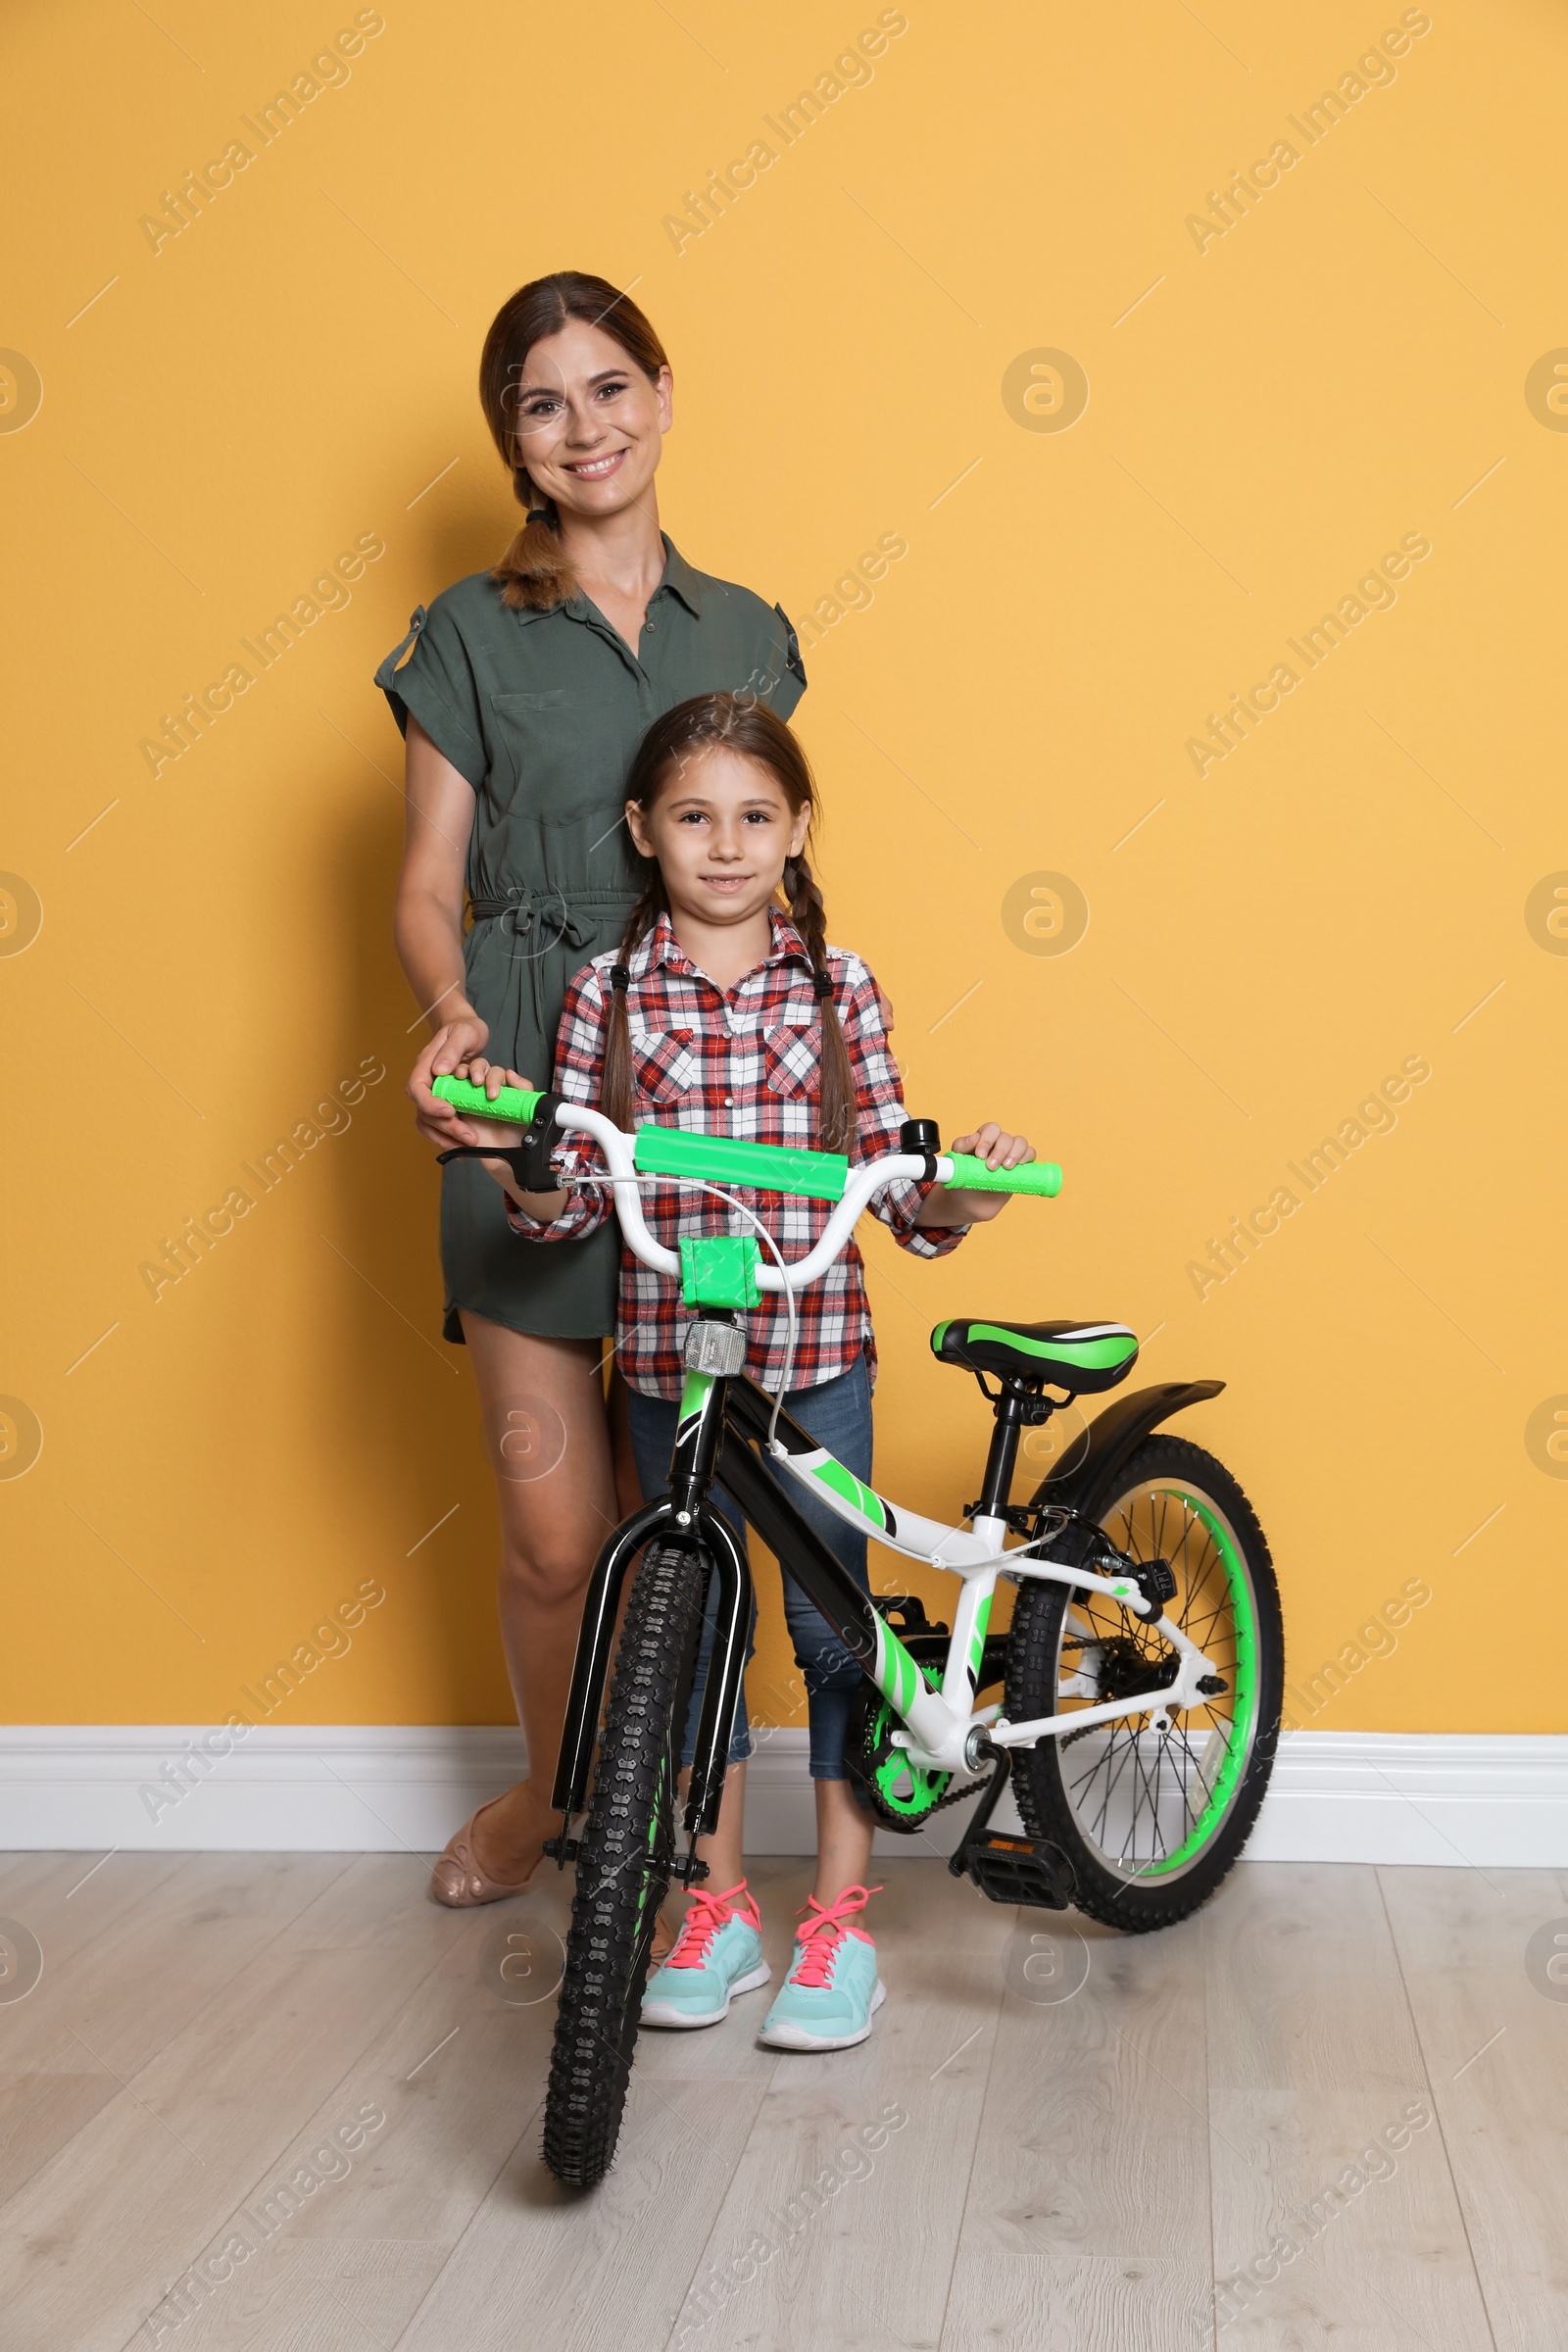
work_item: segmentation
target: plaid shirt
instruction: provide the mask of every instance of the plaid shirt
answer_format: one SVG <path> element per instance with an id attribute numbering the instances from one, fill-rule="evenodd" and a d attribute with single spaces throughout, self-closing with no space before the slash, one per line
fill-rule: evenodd
<path id="1" fill-rule="evenodd" d="M 663 914 L 631 958 L 627 1007 L 636 1097 L 634 1126 L 650 1121 L 775 1145 L 815 1147 L 820 1081 L 820 1027 L 808 957 L 795 928 L 774 909 L 771 953 L 726 994 L 685 956 Z M 829 947 L 827 963 L 856 1089 L 858 1137 L 850 1157 L 857 1162 L 897 1149 L 904 1108 L 899 1077 L 888 1049 L 886 1007 L 870 970 L 854 955 Z M 860 1253 L 853 1239 L 823 1277 L 796 1297 L 797 1338 L 790 1388 L 810 1388 L 844 1374 L 863 1349 L 874 1381 L 875 1350 Z M 676 1281 L 646 1268 L 628 1248 L 622 1253 L 616 1353 L 630 1387 L 677 1399 L 683 1383 L 682 1346 L 691 1319 Z M 584 966 L 569 985 L 558 1037 L 553 1088 L 566 1101 L 594 1108 L 600 1100 L 612 952 Z M 683 1235 L 754 1234 L 756 1230 L 726 1201 L 693 1187 L 662 1181 L 643 1193 L 644 1214 L 655 1238 L 673 1250 Z M 772 1234 L 788 1263 L 809 1252 L 826 1225 L 831 1202 L 729 1187 Z M 913 1221 L 930 1187 L 901 1181 L 878 1196 L 872 1208 L 904 1247 L 925 1257 L 941 1256 L 956 1246 L 966 1228 L 919 1231 Z M 789 1324 L 781 1296 L 766 1294 L 747 1318 L 748 1372 L 772 1389 L 784 1372 Z M 587 1184 L 550 1225 L 537 1223 L 507 1203 L 514 1230 L 539 1241 L 582 1238 L 612 1214 L 610 1188 Z M 597 1146 L 583 1136 L 562 1145 L 553 1157 L 567 1185 L 606 1174 Z"/>

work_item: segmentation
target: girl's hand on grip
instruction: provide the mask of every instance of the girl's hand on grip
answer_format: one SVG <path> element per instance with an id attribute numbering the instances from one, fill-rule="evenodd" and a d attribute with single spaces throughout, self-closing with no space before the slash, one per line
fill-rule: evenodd
<path id="1" fill-rule="evenodd" d="M 989 1168 L 1011 1168 L 1035 1160 L 1036 1152 L 1026 1137 L 1008 1134 L 994 1122 L 986 1122 L 970 1135 L 954 1140 L 948 1150 L 983 1158 Z"/>
<path id="2" fill-rule="evenodd" d="M 924 1229 L 960 1227 L 994 1219 L 1007 1203 L 1008 1194 L 965 1189 L 960 1185 L 933 1186 L 916 1217 L 916 1224 Z M 955 1139 L 947 1148 L 952 1154 L 968 1154 L 983 1159 L 990 1169 L 1011 1169 L 1037 1157 L 1028 1138 L 1007 1133 L 995 1122 L 986 1122 L 970 1134 Z"/>
<path id="3" fill-rule="evenodd" d="M 492 1102 L 504 1087 L 526 1092 L 532 1092 L 530 1081 L 499 1063 L 488 1063 L 477 1057 L 470 1061 L 462 1074 L 473 1085 L 482 1087 Z M 466 1122 L 472 1132 L 472 1140 L 477 1143 L 503 1145 L 510 1149 L 518 1143 L 521 1131 L 514 1121 L 491 1120 L 469 1113 Z M 497 1180 L 512 1184 L 512 1172 L 507 1163 L 487 1160 L 481 1163 Z"/>

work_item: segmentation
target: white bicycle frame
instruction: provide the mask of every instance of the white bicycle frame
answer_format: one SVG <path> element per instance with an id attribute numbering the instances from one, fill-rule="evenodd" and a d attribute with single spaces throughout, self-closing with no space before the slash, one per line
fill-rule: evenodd
<path id="1" fill-rule="evenodd" d="M 823 1449 L 794 1454 L 775 1442 L 770 1457 L 859 1534 L 919 1564 L 955 1574 L 962 1581 L 940 1689 L 933 1690 L 894 1631 L 878 1618 L 878 1654 L 872 1673 L 906 1727 L 892 1737 L 918 1769 L 949 1772 L 976 1768 L 972 1745 L 981 1732 L 998 1747 L 1022 1747 L 1131 1716 L 1148 1715 L 1156 1734 L 1171 1730 L 1169 1714 L 1202 1706 L 1200 1680 L 1216 1669 L 1181 1627 L 1159 1614 L 1157 1631 L 1179 1655 L 1175 1680 L 1156 1689 L 1059 1714 L 1010 1724 L 993 1705 L 976 1710 L 971 1703 L 999 1578 L 1057 1583 L 1076 1591 L 1101 1592 L 1147 1619 L 1159 1609 L 1129 1577 L 1103 1576 L 1038 1558 L 1029 1543 L 1007 1544 L 1010 1530 L 1003 1519 L 976 1515 L 967 1530 L 932 1520 L 879 1496 Z M 894 1153 L 853 1169 L 813 1250 L 785 1268 L 763 1260 L 754 1269 L 758 1289 L 768 1293 L 799 1292 L 820 1278 L 846 1246 L 860 1215 L 877 1193 L 898 1180 L 925 1181 L 929 1164 L 924 1155 Z M 560 1128 L 592 1136 L 606 1158 L 623 1240 L 644 1264 L 679 1281 L 681 1258 L 650 1234 L 643 1211 L 634 1142 L 602 1113 L 563 1102 L 555 1115 Z M 1078 1672 L 1058 1685 L 1058 1697 L 1094 1697 L 1098 1688 L 1093 1629 L 1085 1625 Z M 955 1175 L 951 1155 L 936 1155 L 936 1181 L 946 1183 Z"/>

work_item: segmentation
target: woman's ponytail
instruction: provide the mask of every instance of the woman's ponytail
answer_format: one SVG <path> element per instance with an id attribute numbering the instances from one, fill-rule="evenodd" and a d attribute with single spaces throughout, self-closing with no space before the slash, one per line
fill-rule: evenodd
<path id="1" fill-rule="evenodd" d="M 558 519 L 553 506 L 540 506 L 526 470 L 518 466 L 513 476 L 514 495 L 525 510 L 525 520 L 495 566 L 491 575 L 502 588 L 502 601 L 509 610 L 551 611 L 567 601 L 577 590 L 576 576 L 558 536 Z"/>
<path id="2" fill-rule="evenodd" d="M 855 1083 L 839 1019 L 827 956 L 824 904 L 805 855 L 787 859 L 782 878 L 792 923 L 802 938 L 811 966 L 821 1030 L 818 1148 L 845 1153 L 853 1150 L 857 1132 Z"/>

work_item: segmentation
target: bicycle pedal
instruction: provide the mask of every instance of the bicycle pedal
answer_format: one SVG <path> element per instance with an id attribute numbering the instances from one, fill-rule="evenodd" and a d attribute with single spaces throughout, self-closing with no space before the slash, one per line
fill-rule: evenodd
<path id="1" fill-rule="evenodd" d="M 918 1596 L 906 1594 L 872 1594 L 871 1602 L 873 1609 L 903 1637 L 918 1636 L 949 1637 L 951 1629 L 946 1623 L 934 1623 L 927 1618 L 923 1602 Z"/>
<path id="2" fill-rule="evenodd" d="M 1071 1873 L 1059 1851 L 1046 1841 L 988 1834 L 967 1841 L 961 1851 L 962 1872 L 990 1899 L 1001 1904 L 1062 1910 L 1068 1908 L 1074 1889 Z"/>

